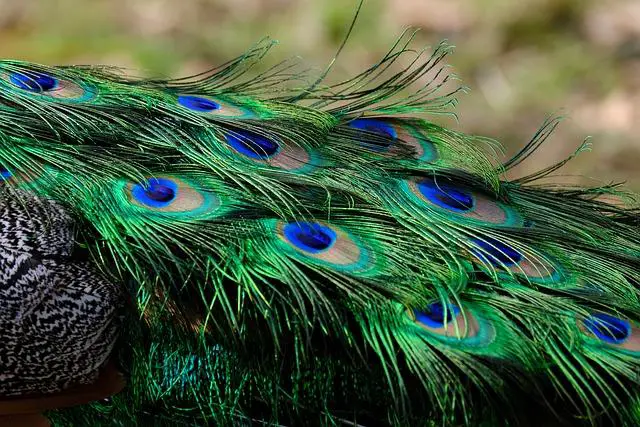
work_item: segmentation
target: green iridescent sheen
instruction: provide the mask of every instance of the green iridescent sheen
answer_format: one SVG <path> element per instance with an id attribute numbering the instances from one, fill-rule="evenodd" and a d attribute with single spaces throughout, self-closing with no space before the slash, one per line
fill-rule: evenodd
<path id="1" fill-rule="evenodd" d="M 221 68 L 190 78 L 174 80 L 135 80 L 107 67 L 52 67 L 16 61 L 0 61 L 0 159 L 2 192 L 23 187 L 62 203 L 78 221 L 77 246 L 110 279 L 121 284 L 131 297 L 121 343 L 114 355 L 128 379 L 127 389 L 110 400 L 50 413 L 56 425 L 124 425 L 128 426 L 235 425 L 246 423 L 404 425 L 480 425 L 481 421 L 515 423 L 548 406 L 576 424 L 595 416 L 630 423 L 637 419 L 638 353 L 599 345 L 575 321 L 602 310 L 633 322 L 640 321 L 640 222 L 637 207 L 612 206 L 598 197 L 623 192 L 616 187 L 582 188 L 534 185 L 565 162 L 511 181 L 504 174 L 530 156 L 556 125 L 549 120 L 519 154 L 497 167 L 496 141 L 462 134 L 427 121 L 426 114 L 450 113 L 458 90 L 426 76 L 444 69 L 441 62 L 451 48 L 442 43 L 429 56 L 410 47 L 411 36 L 403 35 L 382 60 L 354 78 L 335 84 L 299 85 L 308 77 L 285 64 L 258 75 L 246 73 L 271 47 L 266 41 Z M 410 186 L 421 180 L 440 182 L 482 201 L 484 208 L 450 209 L 444 192 L 439 203 L 427 202 Z M 460 307 L 456 333 L 418 324 L 415 314 L 435 301 Z M 45 73 L 66 84 L 64 94 L 16 86 L 8 75 L 30 72 Z M 313 235 L 285 236 L 282 224 L 318 223 L 338 236 L 327 244 Z M 350 123 L 364 117 L 391 123 L 404 140 L 352 127 Z M 200 111 L 177 102 L 183 95 L 202 98 Z M 405 57 L 413 60 L 409 68 L 395 67 Z M 372 151 L 372 141 L 393 149 Z M 153 191 L 153 182 L 165 182 Z"/>

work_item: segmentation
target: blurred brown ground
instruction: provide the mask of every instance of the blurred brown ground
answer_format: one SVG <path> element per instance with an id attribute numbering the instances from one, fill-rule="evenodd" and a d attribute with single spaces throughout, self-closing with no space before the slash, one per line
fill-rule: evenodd
<path id="1" fill-rule="evenodd" d="M 500 140 L 511 154 L 526 142 L 548 114 L 560 113 L 567 118 L 545 147 L 519 170 L 519 174 L 539 169 L 571 153 L 585 137 L 592 136 L 593 152 L 583 154 L 562 170 L 566 181 L 594 185 L 626 179 L 632 189 L 640 190 L 640 3 L 636 0 L 366 0 L 360 21 L 330 80 L 335 81 L 362 70 L 380 58 L 404 28 L 414 26 L 422 28 L 415 45 L 435 45 L 443 38 L 458 47 L 448 62 L 472 91 L 459 100 L 460 123 L 437 117 L 433 120 L 463 131 L 482 134 Z M 104 63 L 135 69 L 137 74 L 175 76 L 202 71 L 237 55 L 265 35 L 280 40 L 280 45 L 270 55 L 272 62 L 300 54 L 306 64 L 322 70 L 337 49 L 358 3 L 354 0 L 0 0 L 0 57 L 20 59 L 49 64 Z"/>

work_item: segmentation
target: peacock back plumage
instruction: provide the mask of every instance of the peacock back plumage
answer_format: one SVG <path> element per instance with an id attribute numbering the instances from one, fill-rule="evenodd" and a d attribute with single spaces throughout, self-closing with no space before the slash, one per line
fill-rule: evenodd
<path id="1" fill-rule="evenodd" d="M 496 142 L 446 129 L 424 119 L 424 114 L 450 112 L 459 89 L 448 90 L 450 79 L 442 62 L 451 47 L 441 44 L 430 55 L 410 49 L 411 37 L 403 37 L 383 59 L 359 75 L 336 85 L 308 84 L 286 62 L 257 76 L 246 74 L 271 46 L 267 41 L 214 71 L 181 80 L 133 79 L 110 67 L 51 67 L 15 61 L 0 61 L 0 162 L 3 196 L 18 204 L 35 197 L 60 205 L 75 223 L 73 250 L 58 256 L 91 264 L 99 281 L 116 284 L 127 293 L 116 356 L 129 381 L 126 390 L 111 399 L 51 414 L 57 425 L 177 426 L 246 424 L 471 425 L 542 424 L 552 419 L 569 424 L 637 424 L 640 357 L 640 252 L 639 211 L 631 204 L 612 204 L 602 199 L 610 195 L 626 196 L 617 186 L 578 188 L 538 184 L 564 162 L 519 179 L 507 180 L 504 175 L 543 143 L 558 122 L 549 119 L 522 152 L 501 165 L 495 159 Z M 397 60 L 411 55 L 411 66 L 394 73 Z"/>

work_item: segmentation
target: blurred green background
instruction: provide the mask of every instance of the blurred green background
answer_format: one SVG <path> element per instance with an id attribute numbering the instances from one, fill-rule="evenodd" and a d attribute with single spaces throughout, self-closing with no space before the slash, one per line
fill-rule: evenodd
<path id="1" fill-rule="evenodd" d="M 524 174 L 548 165 L 571 153 L 585 137 L 592 136 L 593 151 L 580 156 L 562 171 L 566 181 L 595 185 L 605 182 L 625 180 L 637 191 L 640 185 L 640 2 L 636 0 L 366 0 L 359 22 L 331 77 L 333 81 L 353 74 L 376 62 L 406 26 L 422 28 L 415 45 L 435 45 L 443 38 L 458 47 L 448 61 L 472 92 L 460 97 L 459 124 L 450 119 L 435 118 L 447 126 L 496 138 L 512 153 L 525 144 L 548 114 L 559 113 L 567 117 L 547 145 L 517 172 Z M 238 55 L 265 35 L 280 40 L 280 45 L 270 55 L 272 62 L 300 54 L 305 64 L 323 69 L 340 44 L 358 2 L 352 0 L 0 0 L 0 56 L 49 64 L 98 63 L 124 66 L 142 75 L 178 76 L 202 71 Z"/>

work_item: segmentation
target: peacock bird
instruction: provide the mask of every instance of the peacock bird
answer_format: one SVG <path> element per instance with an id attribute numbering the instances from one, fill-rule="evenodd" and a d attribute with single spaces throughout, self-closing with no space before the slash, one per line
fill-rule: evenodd
<path id="1" fill-rule="evenodd" d="M 127 379 L 126 389 L 110 398 L 47 414 L 56 426 L 355 425 L 367 426 L 504 425 L 640 425 L 640 212 L 631 195 L 616 185 L 585 188 L 544 183 L 568 159 L 528 176 L 509 180 L 505 175 L 542 145 L 559 121 L 549 118 L 522 151 L 500 164 L 498 144 L 491 139 L 453 131 L 425 119 L 433 114 L 451 114 L 459 90 L 443 61 L 452 48 L 443 43 L 428 53 L 412 49 L 411 35 L 403 36 L 380 62 L 348 80 L 332 85 L 306 77 L 287 61 L 257 75 L 249 73 L 273 44 L 267 40 L 219 68 L 193 77 L 171 80 L 134 78 L 113 67 L 81 66 L 52 67 L 17 61 L 0 61 L 0 283 L 2 333 L 0 395 L 61 391 L 73 384 L 90 383 L 107 360 L 114 360 Z M 410 65 L 398 70 L 397 63 L 408 57 Z"/>

